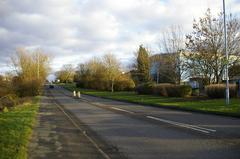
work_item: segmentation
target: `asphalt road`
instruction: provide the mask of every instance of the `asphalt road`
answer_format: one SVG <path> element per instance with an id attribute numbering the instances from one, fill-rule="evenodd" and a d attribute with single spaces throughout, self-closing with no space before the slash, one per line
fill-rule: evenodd
<path id="1" fill-rule="evenodd" d="M 41 99 L 39 111 L 36 125 L 33 132 L 28 151 L 28 158 L 31 159 L 47 159 L 45 158 L 54 159 L 105 159 L 104 157 L 92 143 L 88 139 L 82 132 L 82 131 L 77 128 L 59 108 L 58 105 L 54 104 L 51 96 L 47 90 Z"/>
<path id="2" fill-rule="evenodd" d="M 240 119 L 220 116 L 171 110 L 144 106 L 94 97 L 83 95 L 81 99 L 73 99 L 71 92 L 59 87 L 55 87 L 54 89 L 51 89 L 51 93 L 58 104 L 64 107 L 67 112 L 85 126 L 86 131 L 97 142 L 103 141 L 114 148 L 128 158 L 145 159 L 173 159 L 178 158 L 186 159 L 190 158 L 197 159 L 240 159 Z M 112 152 L 103 149 L 107 154 Z"/>

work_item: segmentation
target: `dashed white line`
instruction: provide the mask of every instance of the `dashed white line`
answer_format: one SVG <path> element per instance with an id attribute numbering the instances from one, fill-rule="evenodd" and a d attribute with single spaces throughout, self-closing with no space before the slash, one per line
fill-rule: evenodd
<path id="1" fill-rule="evenodd" d="M 196 128 L 206 130 L 207 131 L 216 132 L 216 130 L 207 128 L 201 127 L 194 125 L 187 124 L 189 125 Z"/>
<path id="2" fill-rule="evenodd" d="M 132 114 L 134 114 L 134 112 L 123 109 L 114 107 L 111 107 L 112 109 L 120 111 L 125 112 Z"/>
<path id="3" fill-rule="evenodd" d="M 210 133 L 210 131 L 212 132 L 216 132 L 216 130 L 210 129 L 205 128 L 193 125 L 182 123 L 177 122 L 169 120 L 159 118 L 151 116 L 145 116 L 148 118 L 159 121 L 170 124 L 186 128 L 191 129 L 197 131 L 199 131 L 205 133 Z"/>
<path id="4" fill-rule="evenodd" d="M 182 123 L 169 120 L 159 118 L 151 116 L 146 116 L 146 118 L 148 118 L 159 121 L 174 125 L 190 129 L 197 131 L 199 131 L 205 133 L 216 132 L 216 130 L 207 128 L 201 127 L 194 125 Z M 125 112 L 132 114 L 134 114 L 134 112 L 119 108 L 113 107 L 109 107 L 112 109 L 120 111 Z M 106 106 L 102 104 L 97 102 L 93 104 L 96 104 L 94 105 L 104 106 Z M 91 103 L 89 100 L 81 98 L 83 99 L 81 100 L 84 100 Z"/>

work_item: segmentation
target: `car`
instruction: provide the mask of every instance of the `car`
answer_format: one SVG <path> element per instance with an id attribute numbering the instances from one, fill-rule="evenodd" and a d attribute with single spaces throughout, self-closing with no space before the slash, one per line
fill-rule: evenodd
<path id="1" fill-rule="evenodd" d="M 54 85 L 50 84 L 52 85 L 49 85 L 49 88 L 52 89 L 54 88 Z"/>

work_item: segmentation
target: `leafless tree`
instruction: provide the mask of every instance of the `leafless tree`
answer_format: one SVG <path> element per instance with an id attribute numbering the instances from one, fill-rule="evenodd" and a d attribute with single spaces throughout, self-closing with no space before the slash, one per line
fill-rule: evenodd
<path id="1" fill-rule="evenodd" d="M 16 56 L 12 56 L 11 59 L 11 60 L 16 72 L 16 74 L 22 78 L 22 80 L 39 80 L 43 82 L 45 81 L 46 77 L 50 70 L 49 59 L 50 61 L 49 56 L 40 49 L 29 51 L 23 48 L 18 48 L 16 52 Z"/>
<path id="2" fill-rule="evenodd" d="M 49 60 L 50 60 L 48 55 L 41 50 L 39 49 L 30 51 L 23 48 L 19 48 L 16 52 L 16 56 L 13 56 L 11 59 L 13 65 L 15 69 L 16 74 L 17 75 L 13 77 L 11 82 L 14 88 L 13 88 L 16 94 L 20 96 L 34 96 L 39 94 L 48 74 L 50 70 Z"/>
<path id="3" fill-rule="evenodd" d="M 168 63 L 169 63 L 173 66 L 171 67 L 169 67 L 173 73 L 171 77 L 175 83 L 181 84 L 180 83 L 182 78 L 184 78 L 183 76 L 186 71 L 185 66 L 184 60 L 182 59 L 181 55 L 184 50 L 184 35 L 182 31 L 182 27 L 180 26 L 171 26 L 171 27 L 164 31 L 162 34 L 159 44 L 160 50 L 161 50 L 166 54 L 168 54 L 168 58 L 163 59 L 166 60 L 170 60 L 165 62 Z M 167 69 L 165 68 L 158 68 L 161 69 Z M 162 67 L 163 67 L 163 65 L 159 66 Z"/>
<path id="4" fill-rule="evenodd" d="M 187 60 L 188 68 L 192 75 L 196 76 L 200 76 L 206 80 L 206 84 L 213 83 L 219 83 L 222 81 L 224 73 L 224 69 L 227 63 L 230 65 L 237 63 L 240 59 L 239 57 L 240 53 L 240 34 L 239 36 L 240 28 L 240 23 L 239 18 L 232 16 L 231 14 L 227 16 L 227 42 L 228 46 L 227 50 L 229 54 L 229 58 L 227 62 L 224 54 L 224 46 L 223 17 L 221 12 L 217 17 L 212 16 L 210 9 L 208 9 L 204 17 L 201 17 L 198 21 L 194 20 L 193 25 L 193 32 L 186 36 L 186 46 L 188 51 L 184 55 Z"/>
<path id="5" fill-rule="evenodd" d="M 74 78 L 75 71 L 74 67 L 70 64 L 66 64 L 62 66 L 61 70 L 56 73 L 58 79 L 60 79 L 60 81 L 65 82 L 72 82 L 73 80 L 73 76 Z"/>
<path id="6" fill-rule="evenodd" d="M 106 76 L 111 85 L 111 91 L 114 92 L 114 85 L 116 80 L 120 75 L 121 74 L 120 69 L 120 64 L 117 59 L 113 54 L 107 54 L 103 56 L 103 63 L 106 69 Z"/>

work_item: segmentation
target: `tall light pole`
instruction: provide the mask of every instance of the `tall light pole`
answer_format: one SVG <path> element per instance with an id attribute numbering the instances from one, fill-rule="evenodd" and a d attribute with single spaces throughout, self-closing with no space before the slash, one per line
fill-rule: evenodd
<path id="1" fill-rule="evenodd" d="M 224 27 L 224 48 L 225 56 L 226 64 L 225 69 L 226 85 L 226 105 L 229 105 L 229 86 L 228 71 L 228 61 L 229 57 L 228 59 L 227 44 L 227 33 L 226 24 L 226 20 L 225 5 L 225 0 L 223 0 L 223 11 Z"/>

